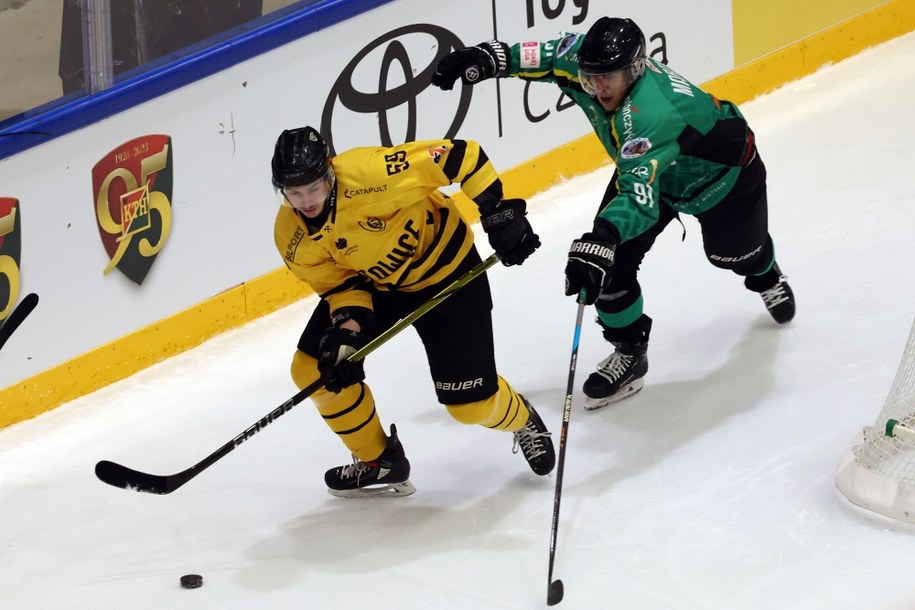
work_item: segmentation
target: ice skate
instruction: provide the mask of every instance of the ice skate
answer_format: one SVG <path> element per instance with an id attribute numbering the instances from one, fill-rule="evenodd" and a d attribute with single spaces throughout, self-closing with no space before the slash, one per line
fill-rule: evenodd
<path id="1" fill-rule="evenodd" d="M 550 433 L 541 419 L 530 403 L 522 397 L 529 412 L 529 418 L 525 426 L 514 433 L 513 454 L 520 450 L 534 473 L 541 476 L 549 474 L 555 466 L 555 453 Z"/>
<path id="2" fill-rule="evenodd" d="M 378 459 L 368 462 L 364 462 L 354 457 L 353 463 L 328 470 L 324 476 L 330 494 L 338 497 L 353 498 L 375 497 L 384 496 L 391 497 L 412 495 L 417 489 L 409 482 L 410 464 L 405 455 L 404 449 L 397 436 L 396 427 L 392 424 L 390 428 L 392 434 L 388 438 L 386 448 Z"/>
<path id="3" fill-rule="evenodd" d="M 745 286 L 750 290 L 760 294 L 769 313 L 777 323 L 783 324 L 792 320 L 795 314 L 795 302 L 793 292 L 787 282 L 785 277 L 781 272 L 776 262 L 769 272 L 761 276 L 750 276 L 745 279 Z"/>
<path id="4" fill-rule="evenodd" d="M 586 397 L 584 406 L 585 410 L 594 411 L 634 395 L 642 389 L 644 377 L 648 371 L 647 350 L 647 341 L 638 344 L 615 343 L 616 350 L 598 365 L 597 371 L 591 374 L 584 384 L 583 389 Z"/>

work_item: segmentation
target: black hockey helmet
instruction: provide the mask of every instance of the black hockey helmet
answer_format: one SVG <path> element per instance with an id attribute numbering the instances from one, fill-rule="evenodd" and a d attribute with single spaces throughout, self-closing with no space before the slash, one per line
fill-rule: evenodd
<path id="1" fill-rule="evenodd" d="M 646 58 L 646 44 L 643 32 L 631 19 L 602 17 L 591 26 L 578 51 L 579 71 L 587 75 L 605 74 L 628 69 L 631 84 L 644 73 Z"/>
<path id="2" fill-rule="evenodd" d="M 271 162 L 273 182 L 276 187 L 289 187 L 298 186 L 310 183 L 327 176 L 329 168 L 328 161 L 328 147 L 318 131 L 309 126 L 288 130 L 284 130 L 277 140 L 274 155 Z"/>

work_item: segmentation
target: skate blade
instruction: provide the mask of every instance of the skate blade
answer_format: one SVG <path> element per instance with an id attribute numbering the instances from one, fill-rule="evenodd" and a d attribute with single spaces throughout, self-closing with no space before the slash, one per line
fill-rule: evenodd
<path id="1" fill-rule="evenodd" d="M 636 394 L 643 388 L 644 384 L 643 379 L 639 378 L 622 388 L 616 393 L 610 396 L 602 398 L 591 398 L 586 396 L 584 406 L 585 411 L 595 411 L 615 403 L 619 402 Z"/>
<path id="2" fill-rule="evenodd" d="M 392 497 L 405 497 L 411 495 L 416 492 L 416 488 L 408 480 L 400 483 L 352 489 L 348 490 L 336 490 L 328 488 L 328 492 L 335 497 L 348 498 Z"/>

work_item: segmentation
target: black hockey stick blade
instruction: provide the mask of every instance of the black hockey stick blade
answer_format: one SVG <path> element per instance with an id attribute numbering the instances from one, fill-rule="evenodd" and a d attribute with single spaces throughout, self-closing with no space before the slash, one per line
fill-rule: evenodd
<path id="1" fill-rule="evenodd" d="M 142 492 L 162 495 L 170 493 L 188 481 L 194 476 L 192 472 L 186 471 L 173 475 L 157 475 L 140 472 L 110 461 L 103 460 L 97 463 L 95 470 L 96 475 L 101 481 L 116 487 Z"/>
<path id="2" fill-rule="evenodd" d="M 8 339 L 35 308 L 39 301 L 39 296 L 35 293 L 28 293 L 12 312 L 0 328 L 0 350 Z"/>
<path id="3" fill-rule="evenodd" d="M 323 381 L 319 379 L 296 394 L 211 454 L 196 464 L 180 472 L 169 475 L 158 475 L 141 472 L 110 461 L 103 460 L 97 463 L 95 469 L 96 476 L 103 482 L 116 487 L 141 492 L 162 495 L 168 494 L 176 490 L 232 451 L 238 446 L 266 427 L 308 397 L 323 385 Z"/>
<path id="4" fill-rule="evenodd" d="M 550 582 L 548 588 L 547 602 L 548 606 L 552 606 L 556 605 L 562 601 L 564 593 L 564 587 L 561 580 L 557 578 L 557 580 Z"/>

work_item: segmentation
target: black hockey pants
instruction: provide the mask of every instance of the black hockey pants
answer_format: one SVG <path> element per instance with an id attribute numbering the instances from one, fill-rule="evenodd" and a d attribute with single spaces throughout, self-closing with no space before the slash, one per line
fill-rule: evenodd
<path id="1" fill-rule="evenodd" d="M 487 276 L 483 274 L 461 288 L 413 323 L 424 347 L 438 399 L 442 404 L 457 405 L 483 400 L 495 394 L 498 388 L 491 315 L 492 305 L 491 294 Z M 415 292 L 373 290 L 374 322 L 366 334 L 372 339 L 418 308 L 481 261 L 475 246 L 456 271 L 440 283 Z M 315 358 L 319 356 L 319 344 L 325 330 L 331 324 L 327 301 L 320 300 L 298 342 L 299 349 Z M 415 368 L 415 362 L 402 362 L 402 371 L 407 374 Z M 384 357 L 382 351 L 374 353 L 372 357 Z"/>
<path id="2" fill-rule="evenodd" d="M 765 166 L 757 154 L 742 171 L 736 183 L 724 200 L 710 210 L 696 216 L 700 224 L 706 258 L 714 265 L 742 276 L 759 274 L 767 270 L 773 262 L 774 253 L 772 241 L 768 233 L 768 222 Z M 658 236 L 678 214 L 662 198 L 659 207 L 659 220 L 651 229 L 633 239 L 620 244 L 616 250 L 611 283 L 602 293 L 596 303 L 598 313 L 617 314 L 636 304 L 642 295 L 637 276 L 642 260 Z M 616 194 L 616 174 L 614 174 L 598 209 L 603 209 Z"/>

